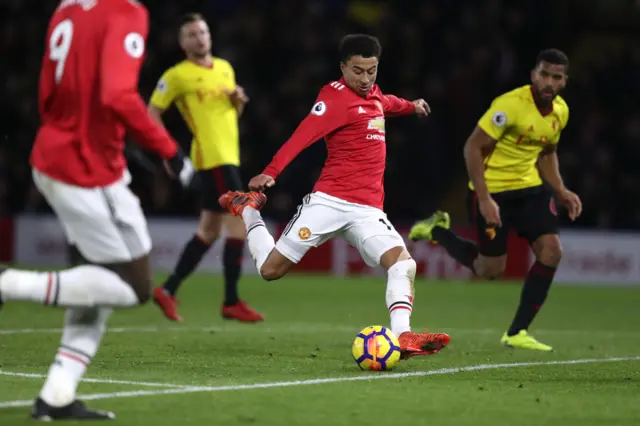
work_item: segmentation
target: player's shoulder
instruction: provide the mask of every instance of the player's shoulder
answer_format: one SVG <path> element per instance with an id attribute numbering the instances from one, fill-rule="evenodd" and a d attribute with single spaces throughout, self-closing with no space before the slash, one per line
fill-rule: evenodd
<path id="1" fill-rule="evenodd" d="M 331 81 L 326 84 L 321 88 L 320 92 L 323 93 L 330 94 L 338 96 L 348 93 L 348 89 L 346 85 L 340 81 Z"/>
<path id="2" fill-rule="evenodd" d="M 319 92 L 315 103 L 312 108 L 311 113 L 314 115 L 322 116 L 328 110 L 333 110 L 338 107 L 340 110 L 345 103 L 343 96 L 349 91 L 345 85 L 339 81 L 332 81 L 322 86 Z"/>
<path id="3" fill-rule="evenodd" d="M 554 98 L 553 103 L 554 111 L 557 111 L 562 114 L 568 114 L 569 110 L 569 107 L 565 99 L 559 95 Z"/>
<path id="4" fill-rule="evenodd" d="M 216 67 L 221 68 L 233 70 L 233 67 L 229 61 L 223 58 L 214 56 L 212 59 L 214 70 Z"/>
<path id="5" fill-rule="evenodd" d="M 192 65 L 190 61 L 186 60 L 183 60 L 179 62 L 168 68 L 165 72 L 165 74 L 176 75 L 180 75 L 185 73 L 188 72 L 191 66 Z"/>
<path id="6" fill-rule="evenodd" d="M 101 8 L 101 13 L 122 14 L 143 16 L 147 16 L 148 12 L 145 6 L 137 0 L 111 0 L 107 2 L 102 1 L 98 3 L 94 0 L 69 0 L 72 1 L 86 1 L 84 2 L 92 1 L 96 2 Z"/>
<path id="7" fill-rule="evenodd" d="M 507 104 L 518 104 L 529 103 L 531 96 L 530 89 L 530 85 L 526 85 L 511 90 L 500 95 L 494 98 L 494 103 Z"/>

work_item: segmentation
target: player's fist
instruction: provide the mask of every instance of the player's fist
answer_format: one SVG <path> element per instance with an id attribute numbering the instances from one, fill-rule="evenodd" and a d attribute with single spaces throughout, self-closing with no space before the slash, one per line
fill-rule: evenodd
<path id="1" fill-rule="evenodd" d="M 426 117 L 430 114 L 431 110 L 427 102 L 423 99 L 418 99 L 413 101 L 413 103 L 415 107 L 415 114 L 419 116 L 420 117 Z"/>
<path id="2" fill-rule="evenodd" d="M 479 208 L 480 212 L 484 218 L 487 225 L 496 227 L 500 227 L 502 226 L 499 207 L 493 198 L 489 196 L 489 198 L 479 200 Z"/>
<path id="3" fill-rule="evenodd" d="M 255 191 L 262 192 L 266 189 L 275 185 L 275 180 L 271 176 L 264 174 L 259 174 L 251 179 L 248 186 L 250 191 Z"/>
<path id="4" fill-rule="evenodd" d="M 236 85 L 235 90 L 230 90 L 228 89 L 224 91 L 228 95 L 231 102 L 236 108 L 244 105 L 249 102 L 249 98 L 246 94 L 245 90 L 242 86 Z"/>
<path id="5" fill-rule="evenodd" d="M 567 189 L 563 189 L 557 193 L 557 197 L 559 202 L 566 206 L 568 210 L 568 214 L 571 220 L 574 221 L 581 215 L 582 211 L 582 204 L 581 200 L 577 194 Z"/>

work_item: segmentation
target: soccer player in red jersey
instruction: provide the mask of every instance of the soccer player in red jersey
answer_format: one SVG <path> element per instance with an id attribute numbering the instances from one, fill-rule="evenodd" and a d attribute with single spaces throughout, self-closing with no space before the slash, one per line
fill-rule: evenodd
<path id="1" fill-rule="evenodd" d="M 342 79 L 328 84 L 322 88 L 311 111 L 261 174 L 253 178 L 249 184 L 250 193 L 230 192 L 220 198 L 220 203 L 233 214 L 242 216 L 245 223 L 250 251 L 264 280 L 274 280 L 282 277 L 298 262 L 311 247 L 315 247 L 340 234 L 357 248 L 368 265 L 384 267 L 388 276 L 386 302 L 390 313 L 391 329 L 399 338 L 404 357 L 433 354 L 444 348 L 450 341 L 448 334 L 434 333 L 415 333 L 410 330 L 410 317 L 413 307 L 416 264 L 407 250 L 403 239 L 390 223 L 382 209 L 384 197 L 383 179 L 386 158 L 385 117 L 414 114 L 425 118 L 431 110 L 422 98 L 412 102 L 394 96 L 383 94 L 375 83 L 381 51 L 379 41 L 374 37 L 358 34 L 345 36 L 340 45 Z M 259 212 L 266 202 L 266 196 L 261 192 L 275 184 L 275 180 L 282 171 L 301 151 L 321 138 L 326 140 L 328 154 L 322 173 L 311 194 L 307 195 L 276 244 L 266 228 Z"/>
<path id="2" fill-rule="evenodd" d="M 129 179 L 123 154 L 125 130 L 134 136 L 138 143 L 162 156 L 173 175 L 187 186 L 193 174 L 193 168 L 168 133 L 149 116 L 144 102 L 136 88 L 143 59 L 148 28 L 148 12 L 135 0 L 62 0 L 50 21 L 40 77 L 39 104 L 41 123 L 32 152 L 31 159 L 34 182 L 60 220 L 70 244 L 74 244 L 84 259 L 84 265 L 57 272 L 39 272 L 8 269 L 0 272 L 0 303 L 16 300 L 66 308 L 65 324 L 60 345 L 43 387 L 32 408 L 32 418 L 39 420 L 86 420 L 115 418 L 113 413 L 88 409 L 76 397 L 77 386 L 96 352 L 113 308 L 133 307 L 145 303 L 150 297 L 152 282 L 149 259 L 151 241 L 139 200 L 128 188 Z"/>

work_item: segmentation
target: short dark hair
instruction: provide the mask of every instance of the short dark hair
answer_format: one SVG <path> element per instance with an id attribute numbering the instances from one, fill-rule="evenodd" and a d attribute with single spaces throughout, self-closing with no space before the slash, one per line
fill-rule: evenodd
<path id="1" fill-rule="evenodd" d="M 344 63 L 354 56 L 361 56 L 366 58 L 373 57 L 380 58 L 382 49 L 379 41 L 376 37 L 364 34 L 349 34 L 342 38 L 339 45 L 340 57 L 341 61 Z"/>
<path id="2" fill-rule="evenodd" d="M 199 21 L 204 21 L 205 20 L 202 14 L 198 13 L 186 13 L 180 17 L 178 24 L 178 31 L 181 31 L 183 27 L 187 24 L 188 24 Z"/>
<path id="3" fill-rule="evenodd" d="M 569 64 L 569 59 L 567 55 L 562 51 L 558 49 L 554 48 L 551 48 L 540 51 L 536 59 L 536 67 L 543 61 L 551 64 L 558 65 L 563 65 L 568 72 Z"/>

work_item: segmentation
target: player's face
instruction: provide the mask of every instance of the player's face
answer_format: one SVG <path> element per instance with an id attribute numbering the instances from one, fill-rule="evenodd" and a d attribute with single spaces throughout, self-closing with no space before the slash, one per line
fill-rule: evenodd
<path id="1" fill-rule="evenodd" d="M 191 55 L 201 57 L 210 53 L 211 47 L 211 38 L 208 26 L 205 21 L 200 20 L 194 22 L 188 23 L 183 26 L 180 33 L 180 44 L 182 48 L 188 56 Z"/>
<path id="2" fill-rule="evenodd" d="M 531 74 L 532 83 L 536 94 L 539 99 L 549 102 L 553 100 L 566 85 L 567 77 L 565 66 L 563 65 L 552 64 L 544 61 L 541 61 Z"/>
<path id="3" fill-rule="evenodd" d="M 376 80 L 379 60 L 375 57 L 352 56 L 345 63 L 341 63 L 341 69 L 345 80 L 348 86 L 359 95 L 364 97 L 368 94 Z"/>

